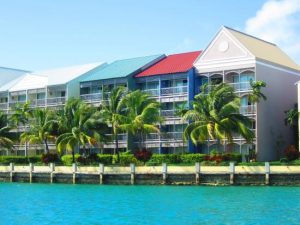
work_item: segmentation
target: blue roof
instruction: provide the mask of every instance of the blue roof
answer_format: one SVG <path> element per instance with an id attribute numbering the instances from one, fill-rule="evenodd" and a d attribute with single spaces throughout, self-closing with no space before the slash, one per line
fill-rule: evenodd
<path id="1" fill-rule="evenodd" d="M 166 56 L 163 54 L 159 54 L 161 55 L 156 55 L 141 57 L 119 60 L 112 62 L 112 63 L 102 67 L 101 68 L 100 70 L 90 71 L 90 75 L 86 76 L 82 81 L 83 82 L 96 80 L 109 79 L 125 77 L 132 74 L 136 72 L 140 72 L 143 68 L 147 68 L 160 60 Z"/>

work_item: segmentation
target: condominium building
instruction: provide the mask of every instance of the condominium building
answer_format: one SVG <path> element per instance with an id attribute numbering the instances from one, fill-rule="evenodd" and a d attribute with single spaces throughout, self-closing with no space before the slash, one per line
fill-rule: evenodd
<path id="1" fill-rule="evenodd" d="M 111 63 L 98 63 L 63 69 L 40 72 L 31 72 L 0 68 L 0 109 L 8 111 L 16 104 L 29 101 L 32 107 L 61 107 L 69 97 L 80 98 L 89 104 L 98 105 L 103 101 L 107 100 L 113 87 L 123 86 L 130 90 L 140 89 L 148 93 L 161 104 L 161 114 L 165 120 L 159 126 L 161 130 L 160 134 L 151 133 L 146 136 L 145 146 L 154 152 L 163 153 L 196 152 L 208 153 L 212 150 L 223 151 L 235 151 L 246 155 L 252 150 L 256 152 L 258 160 L 271 160 L 279 157 L 280 151 L 288 144 L 293 143 L 291 129 L 284 125 L 285 111 L 293 106 L 297 101 L 297 90 L 295 84 L 299 79 L 300 73 L 300 67 L 274 44 L 226 27 L 222 27 L 204 50 L 170 55 L 163 54 L 115 61 Z M 191 102 L 199 91 L 202 84 L 207 83 L 208 87 L 221 82 L 229 83 L 241 98 L 240 112 L 253 120 L 252 128 L 255 134 L 255 139 L 253 143 L 247 143 L 240 135 L 234 135 L 233 143 L 229 143 L 224 140 L 221 145 L 217 140 L 208 140 L 203 144 L 195 145 L 182 139 L 182 133 L 186 125 L 178 113 L 181 109 L 191 107 Z M 259 80 L 266 81 L 267 87 L 262 90 L 268 100 L 253 104 L 247 98 L 252 91 L 250 82 Z M 134 138 L 124 133 L 119 135 L 119 150 L 134 150 L 136 145 Z M 115 147 L 115 143 L 111 142 L 104 145 L 104 151 L 111 152 Z M 6 77 L 5 73 L 13 74 L 10 78 Z"/>
<path id="2" fill-rule="evenodd" d="M 206 144 L 202 145 L 201 152 L 208 152 L 212 149 L 216 149 L 222 151 L 227 149 L 247 153 L 253 148 L 256 152 L 258 160 L 272 160 L 280 157 L 280 154 L 286 145 L 293 143 L 292 136 L 292 130 L 284 124 L 285 111 L 293 106 L 297 101 L 297 91 L 295 83 L 299 79 L 300 71 L 300 67 L 292 60 L 276 45 L 227 27 L 222 27 L 199 57 L 194 64 L 196 71 L 196 75 L 209 84 L 215 82 L 226 82 L 233 86 L 236 92 L 242 98 L 240 112 L 254 119 L 253 128 L 256 134 L 256 138 L 253 144 L 246 143 L 241 137 L 236 136 L 234 139 L 234 144 L 219 144 L 214 140 L 208 140 Z M 248 100 L 247 95 L 252 91 L 250 85 L 250 80 L 256 81 L 259 80 L 265 81 L 267 85 L 262 91 L 267 97 L 266 101 L 261 100 L 258 104 L 251 104 Z"/>

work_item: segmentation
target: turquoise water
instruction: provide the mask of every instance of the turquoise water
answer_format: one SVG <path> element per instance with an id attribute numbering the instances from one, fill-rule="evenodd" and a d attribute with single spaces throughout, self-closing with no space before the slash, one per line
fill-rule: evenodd
<path id="1" fill-rule="evenodd" d="M 39 224 L 124 224 L 132 225 L 139 224 L 169 224 L 173 225 L 180 224 L 265 224 L 300 224 L 300 187 L 216 187 L 194 186 L 149 186 L 77 185 L 43 184 L 0 183 L 0 225 L 20 224 L 24 225 Z"/>

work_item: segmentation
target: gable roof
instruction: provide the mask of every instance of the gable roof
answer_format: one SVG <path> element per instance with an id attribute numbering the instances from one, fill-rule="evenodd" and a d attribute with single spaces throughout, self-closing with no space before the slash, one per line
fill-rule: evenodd
<path id="1" fill-rule="evenodd" d="M 101 70 L 91 74 L 92 75 L 88 76 L 84 79 L 81 81 L 89 81 L 107 79 L 126 77 L 127 76 L 144 69 L 147 68 L 155 63 L 165 57 L 166 56 L 161 54 L 159 55 L 154 55 L 142 57 L 133 58 L 120 60 L 115 61 L 110 64 L 107 65 L 102 69 Z"/>
<path id="2" fill-rule="evenodd" d="M 44 71 L 33 72 L 32 75 L 35 75 L 48 77 L 48 86 L 54 85 L 65 84 L 85 74 L 90 71 L 99 67 L 103 66 L 104 63 L 100 62 L 96 63 L 95 63 L 80 65 L 69 67 L 55 69 Z"/>
<path id="3" fill-rule="evenodd" d="M 33 75 L 31 74 L 26 74 L 20 79 L 12 86 L 9 89 L 10 92 L 28 90 L 33 89 L 44 88 L 47 86 L 48 78 L 44 76 Z"/>
<path id="4" fill-rule="evenodd" d="M 200 55 L 201 51 L 193 51 L 195 52 L 190 52 L 170 55 L 163 59 L 158 62 L 152 66 L 136 75 L 135 77 L 142 77 L 158 75 L 166 74 L 181 73 L 186 72 L 192 68 L 194 62 L 199 55 Z"/>
<path id="5" fill-rule="evenodd" d="M 258 59 L 259 59 L 273 63 L 299 71 L 300 69 L 299 65 L 298 65 L 284 52 L 276 45 L 272 43 L 263 40 L 252 36 L 233 29 L 228 27 L 224 27 L 224 30 L 225 29 L 229 32 L 242 44 Z"/>

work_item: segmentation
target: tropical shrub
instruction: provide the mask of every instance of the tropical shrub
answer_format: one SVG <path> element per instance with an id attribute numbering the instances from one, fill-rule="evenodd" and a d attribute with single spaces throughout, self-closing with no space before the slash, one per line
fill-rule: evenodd
<path id="1" fill-rule="evenodd" d="M 145 149 L 141 150 L 139 150 L 134 153 L 134 155 L 136 159 L 145 163 L 145 162 L 149 161 L 152 155 L 152 152 Z"/>
<path id="2" fill-rule="evenodd" d="M 184 163 L 193 163 L 193 164 L 197 162 L 201 162 L 205 160 L 205 158 L 206 154 L 201 154 L 195 153 L 197 154 L 184 154 L 180 155 L 181 159 L 181 162 Z"/>
<path id="3" fill-rule="evenodd" d="M 119 165 L 124 166 L 128 166 L 132 163 L 134 163 L 136 165 L 141 165 L 142 163 L 132 154 L 120 154 L 119 157 Z M 114 155 L 113 157 L 113 161 L 116 162 L 117 162 L 117 155 Z"/>
<path id="4" fill-rule="evenodd" d="M 64 165 L 68 166 L 72 165 L 73 160 L 73 156 L 70 154 L 65 154 L 67 155 L 63 155 L 61 158 L 61 162 L 62 161 Z M 80 154 L 75 154 L 75 162 L 77 162 L 77 161 L 80 156 Z"/>
<path id="5" fill-rule="evenodd" d="M 148 164 L 153 165 L 159 165 L 163 163 L 172 164 L 181 163 L 181 155 L 179 154 L 153 154 L 151 158 L 148 162 Z"/>
<path id="6" fill-rule="evenodd" d="M 299 158 L 299 152 L 294 145 L 289 145 L 284 151 L 285 158 L 290 161 L 295 160 Z"/>
<path id="7" fill-rule="evenodd" d="M 60 161 L 58 154 L 54 153 L 48 153 L 46 154 L 42 154 L 41 157 L 41 161 L 45 164 L 56 162 Z"/>
<path id="8" fill-rule="evenodd" d="M 113 161 L 113 155 L 107 154 L 97 154 L 98 160 L 98 162 L 106 165 L 111 165 Z"/>
<path id="9" fill-rule="evenodd" d="M 2 164 L 7 165 L 11 163 L 18 164 L 23 164 L 36 163 L 41 162 L 41 156 L 27 156 L 29 157 L 23 156 L 0 156 L 0 164 Z"/>

